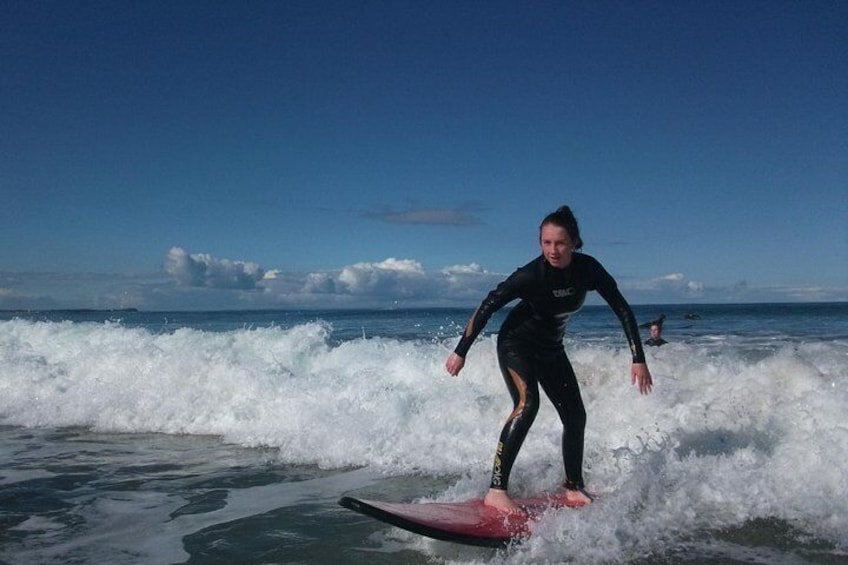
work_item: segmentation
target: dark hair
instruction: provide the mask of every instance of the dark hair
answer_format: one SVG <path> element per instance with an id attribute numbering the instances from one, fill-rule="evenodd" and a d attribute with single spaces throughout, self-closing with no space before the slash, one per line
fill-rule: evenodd
<path id="1" fill-rule="evenodd" d="M 577 220 L 569 206 L 561 206 L 556 211 L 549 214 L 544 218 L 540 225 L 540 236 L 541 230 L 545 225 L 552 224 L 565 229 L 572 241 L 575 250 L 581 249 L 583 245 Z"/>

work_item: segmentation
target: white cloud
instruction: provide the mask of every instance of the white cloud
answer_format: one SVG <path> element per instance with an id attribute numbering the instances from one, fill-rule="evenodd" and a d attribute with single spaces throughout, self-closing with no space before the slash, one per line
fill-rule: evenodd
<path id="1" fill-rule="evenodd" d="M 486 273 L 478 263 L 471 263 L 467 265 L 455 265 L 443 268 L 441 272 L 446 275 L 465 275 L 482 274 Z"/>
<path id="2" fill-rule="evenodd" d="M 326 273 L 311 273 L 306 276 L 305 284 L 302 287 L 302 292 L 306 294 L 332 294 L 336 292 L 336 285 L 334 280 L 330 274 Z"/>
<path id="3" fill-rule="evenodd" d="M 217 259 L 208 254 L 189 254 L 181 248 L 175 247 L 168 252 L 165 262 L 165 269 L 181 286 L 227 289 L 252 289 L 256 287 L 257 282 L 263 278 L 265 272 L 258 264 L 250 262 L 234 261 L 226 259 Z"/>
<path id="4" fill-rule="evenodd" d="M 390 258 L 377 262 L 362 262 L 323 272 L 299 273 L 277 269 L 265 271 L 253 262 L 217 259 L 207 254 L 191 254 L 180 248 L 173 248 L 167 254 L 165 262 L 166 279 L 161 273 L 134 274 L 60 273 L 0 273 L 0 309 L 121 308 L 135 307 L 144 310 L 189 310 L 299 308 L 377 308 L 389 306 L 414 307 L 474 307 L 507 275 L 490 272 L 477 263 L 447 266 L 430 272 L 417 260 Z M 848 301 L 848 287 L 799 286 L 795 287 L 762 287 L 744 282 L 712 286 L 688 278 L 682 273 L 675 272 L 647 279 L 619 279 L 619 284 L 626 298 L 633 304 L 757 302 Z M 593 294 L 591 300 L 601 303 L 601 299 Z"/>
<path id="5" fill-rule="evenodd" d="M 390 258 L 378 263 L 359 263 L 343 268 L 338 276 L 339 290 L 350 294 L 379 295 L 383 294 L 408 296 L 418 292 L 426 292 L 430 280 L 419 262 L 411 260 Z"/>
<path id="6" fill-rule="evenodd" d="M 655 295 L 659 303 L 676 301 L 681 298 L 695 298 L 701 295 L 705 289 L 703 283 L 693 280 L 688 280 L 683 273 L 676 272 L 648 279 L 630 279 L 621 281 L 620 285 L 623 290 L 633 291 L 633 294 L 642 293 L 649 295 Z"/>
<path id="7" fill-rule="evenodd" d="M 702 293 L 704 290 L 704 284 L 700 282 L 696 281 L 688 281 L 686 284 L 688 290 L 692 293 Z"/>

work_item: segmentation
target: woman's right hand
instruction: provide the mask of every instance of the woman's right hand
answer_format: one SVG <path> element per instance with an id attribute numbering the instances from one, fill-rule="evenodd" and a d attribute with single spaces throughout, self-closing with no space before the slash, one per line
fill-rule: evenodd
<path id="1" fill-rule="evenodd" d="M 449 374 L 456 377 L 463 367 L 465 362 L 465 359 L 457 354 L 458 353 L 452 352 L 448 358 L 445 365 Z"/>

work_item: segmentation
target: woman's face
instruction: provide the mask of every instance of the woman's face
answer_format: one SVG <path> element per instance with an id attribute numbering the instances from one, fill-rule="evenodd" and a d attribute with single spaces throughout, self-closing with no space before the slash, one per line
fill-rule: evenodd
<path id="1" fill-rule="evenodd" d="M 547 261 L 552 267 L 559 268 L 565 268 L 571 263 L 573 248 L 573 243 L 566 229 L 553 224 L 546 224 L 541 228 L 540 237 L 540 243 L 543 255 Z"/>

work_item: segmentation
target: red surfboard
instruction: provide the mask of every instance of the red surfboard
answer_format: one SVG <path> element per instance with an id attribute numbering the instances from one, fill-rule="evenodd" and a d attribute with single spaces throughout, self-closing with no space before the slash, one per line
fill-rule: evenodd
<path id="1" fill-rule="evenodd" d="M 409 531 L 439 540 L 486 547 L 500 547 L 529 536 L 533 525 L 546 509 L 560 507 L 577 507 L 583 504 L 566 502 L 564 494 L 551 494 L 514 500 L 524 510 L 524 514 L 506 514 L 483 504 L 482 499 L 457 502 L 395 503 L 344 497 L 338 501 L 341 506 Z"/>

